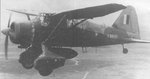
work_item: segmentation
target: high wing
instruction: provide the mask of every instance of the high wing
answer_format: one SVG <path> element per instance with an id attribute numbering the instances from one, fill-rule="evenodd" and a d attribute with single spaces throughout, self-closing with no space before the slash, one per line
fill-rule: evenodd
<path id="1" fill-rule="evenodd" d="M 30 18 L 30 16 L 39 16 L 36 14 L 25 12 L 14 10 L 7 9 L 7 10 L 18 13 L 23 14 L 25 14 L 27 16 L 28 20 L 32 20 Z"/>
<path id="2" fill-rule="evenodd" d="M 57 14 L 53 16 L 56 17 L 54 16 L 58 17 L 56 16 L 62 16 L 66 15 L 67 19 L 87 19 L 91 18 L 104 16 L 111 13 L 118 11 L 122 9 L 125 9 L 126 7 L 120 4 L 114 4 L 116 3 L 112 4 L 108 4 L 99 6 L 91 7 L 80 9 L 73 10 L 60 13 Z"/>
<path id="3" fill-rule="evenodd" d="M 67 19 L 87 19 L 91 18 L 104 16 L 114 12 L 118 11 L 122 9 L 125 9 L 126 7 L 120 4 L 112 3 L 113 4 L 108 4 L 97 6 L 91 7 L 80 9 L 73 10 L 69 11 L 63 12 L 53 15 L 53 17 L 61 17 L 65 15 L 66 15 Z M 14 10 L 7 9 L 10 11 L 23 14 L 31 16 L 37 16 L 37 14 L 36 14 L 25 12 Z"/>

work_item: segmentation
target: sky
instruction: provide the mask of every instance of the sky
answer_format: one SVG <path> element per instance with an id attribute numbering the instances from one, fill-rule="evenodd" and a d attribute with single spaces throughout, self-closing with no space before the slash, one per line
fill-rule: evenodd
<path id="1" fill-rule="evenodd" d="M 88 7 L 94 6 L 107 4 L 110 3 L 117 3 L 125 5 L 125 6 L 130 5 L 134 7 L 135 7 L 138 17 L 140 27 L 141 35 L 144 39 L 150 39 L 150 22 L 149 24 L 150 18 L 150 1 L 148 0 L 1 0 L 1 20 L 0 24 L 2 30 L 3 29 L 7 27 L 7 25 L 9 14 L 10 12 L 5 9 L 11 9 L 24 10 L 24 11 L 36 13 L 41 12 L 59 13 L 64 11 L 76 9 Z M 120 12 L 116 12 L 116 13 L 111 14 L 107 16 L 101 17 L 98 18 L 99 25 L 100 24 L 105 24 L 111 26 L 116 19 L 119 15 Z M 27 19 L 24 15 L 16 14 L 13 13 L 12 20 L 27 20 Z"/>

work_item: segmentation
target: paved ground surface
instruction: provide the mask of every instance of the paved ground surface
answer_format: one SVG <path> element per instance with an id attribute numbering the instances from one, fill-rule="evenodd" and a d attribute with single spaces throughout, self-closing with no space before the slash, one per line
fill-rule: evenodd
<path id="1" fill-rule="evenodd" d="M 0 79 L 150 79 L 150 44 L 127 44 L 129 45 L 124 45 L 129 49 L 129 53 L 127 54 L 123 54 L 122 51 L 121 45 L 107 46 L 100 47 L 96 48 L 88 48 L 88 52 L 86 53 L 80 53 L 82 52 L 80 48 L 75 48 L 79 53 L 78 57 L 77 57 L 72 60 L 67 60 L 65 66 L 57 69 L 50 75 L 45 77 L 40 76 L 36 70 L 35 69 L 27 70 L 22 67 L 18 62 L 18 60 L 17 60 L 21 50 L 17 51 L 18 52 L 14 51 L 17 49 L 11 50 L 9 52 L 9 60 L 5 60 L 3 54 L 3 52 L 0 52 Z M 77 64 L 74 60 L 77 60 L 78 62 Z"/>

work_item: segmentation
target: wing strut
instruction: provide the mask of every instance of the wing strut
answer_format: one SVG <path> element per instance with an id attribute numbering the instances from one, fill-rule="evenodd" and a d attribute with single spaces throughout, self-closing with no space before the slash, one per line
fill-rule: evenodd
<path id="1" fill-rule="evenodd" d="M 88 19 L 84 19 L 74 25 L 72 26 L 75 27 L 83 22 L 87 20 Z"/>
<path id="2" fill-rule="evenodd" d="M 30 21 L 31 20 L 29 15 L 27 15 L 28 20 Z"/>
<path id="3" fill-rule="evenodd" d="M 66 16 L 67 15 L 64 15 L 57 24 L 49 35 L 48 38 L 42 43 L 46 43 L 46 41 L 48 41 L 50 37 L 51 37 L 58 27 L 62 22 Z"/>

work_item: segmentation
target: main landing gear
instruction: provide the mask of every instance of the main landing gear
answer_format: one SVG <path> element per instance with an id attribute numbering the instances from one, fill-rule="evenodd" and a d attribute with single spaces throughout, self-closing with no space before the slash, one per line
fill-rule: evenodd
<path id="1" fill-rule="evenodd" d="M 21 54 L 19 59 L 19 63 L 21 63 L 23 67 L 27 69 L 31 69 L 34 65 L 34 62 L 39 56 L 42 52 L 42 50 L 40 49 L 36 49 L 31 47 L 29 48 L 22 53 Z"/>
<path id="2" fill-rule="evenodd" d="M 55 54 L 59 56 L 54 57 L 48 56 L 48 54 L 43 57 L 38 58 L 35 62 L 35 64 L 34 68 L 38 71 L 40 75 L 45 76 L 47 76 L 52 73 L 54 69 L 64 66 L 65 62 L 66 59 L 70 59 L 75 57 L 79 54 L 77 52 L 71 49 L 67 48 L 49 48 L 50 51 Z"/>
<path id="3" fill-rule="evenodd" d="M 128 49 L 124 47 L 124 44 L 122 44 L 123 49 L 123 53 L 126 54 L 128 53 Z"/>
<path id="4" fill-rule="evenodd" d="M 29 69 L 33 68 L 33 67 L 38 71 L 40 75 L 45 76 L 47 76 L 52 73 L 55 68 L 56 70 L 56 68 L 64 66 L 65 62 L 66 59 L 70 59 L 75 57 L 79 54 L 77 52 L 71 49 L 65 48 L 51 48 L 51 52 L 56 54 L 57 56 L 58 54 L 58 57 L 54 57 L 48 56 L 49 55 L 43 57 L 39 57 L 39 56 L 42 52 L 42 49 L 40 48 L 36 48 L 30 47 L 20 55 L 19 61 L 22 65 L 24 68 Z"/>
<path id="5" fill-rule="evenodd" d="M 37 60 L 34 67 L 35 67 L 35 68 L 39 73 L 39 74 L 43 76 L 47 76 L 53 72 L 53 70 L 59 67 L 60 67 L 64 66 L 65 62 L 65 58 L 56 58 L 46 57 L 42 57 L 38 59 Z"/>

